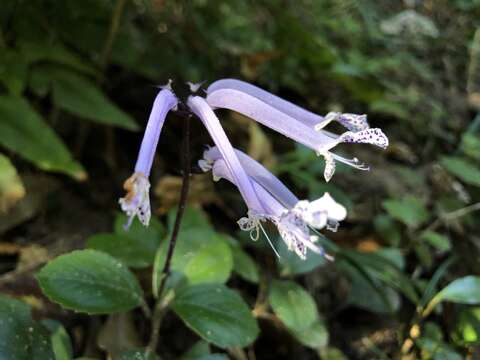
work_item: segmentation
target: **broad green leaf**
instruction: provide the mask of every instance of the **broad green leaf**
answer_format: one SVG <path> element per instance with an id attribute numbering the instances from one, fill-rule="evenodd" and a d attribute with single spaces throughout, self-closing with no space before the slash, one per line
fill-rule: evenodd
<path id="1" fill-rule="evenodd" d="M 56 44 L 37 42 L 20 42 L 19 46 L 22 56 L 28 63 L 43 62 L 50 62 L 56 65 L 65 65 L 71 67 L 71 68 L 89 75 L 96 75 L 97 71 L 92 66 L 88 65 L 84 57 L 82 58 L 68 50 L 57 42 Z"/>
<path id="2" fill-rule="evenodd" d="M 211 230 L 205 229 L 196 229 L 191 228 L 180 232 L 177 239 L 175 250 L 172 261 L 171 269 L 184 275 L 191 284 L 196 283 L 223 283 L 227 281 L 233 267 L 233 259 L 232 252 L 225 237 L 215 233 Z M 161 244 L 156 261 L 156 271 L 161 271 L 165 260 L 169 241 L 166 241 Z M 161 276 L 156 276 L 159 280 Z"/>
<path id="3" fill-rule="evenodd" d="M 387 200 L 383 202 L 383 206 L 392 217 L 402 222 L 408 226 L 414 228 L 420 225 L 429 219 L 429 214 L 423 203 L 417 198 L 409 195 L 401 199 L 393 199 Z"/>
<path id="4" fill-rule="evenodd" d="M 118 360 L 158 360 L 159 358 L 155 353 L 149 352 L 145 350 L 129 350 L 119 356 Z"/>
<path id="5" fill-rule="evenodd" d="M 250 255 L 244 251 L 238 242 L 230 242 L 231 249 L 233 254 L 233 270 L 237 273 L 244 279 L 253 283 L 258 283 L 259 279 L 259 273 L 257 265 Z"/>
<path id="6" fill-rule="evenodd" d="M 21 95 L 24 89 L 26 83 L 28 71 L 27 63 L 23 57 L 17 52 L 2 48 L 2 59 L 0 62 L 0 82 L 3 83 L 10 93 L 17 96 Z"/>
<path id="7" fill-rule="evenodd" d="M 0 155 L 0 215 L 2 212 L 6 212 L 13 206 L 22 198 L 25 196 L 25 189 L 21 180 L 17 173 L 17 171 L 8 158 L 1 154 Z"/>
<path id="8" fill-rule="evenodd" d="M 130 130 L 136 130 L 139 128 L 132 117 L 123 111 L 107 98 L 101 90 L 92 82 L 84 77 L 68 71 L 57 70 L 51 72 L 53 89 L 53 100 L 57 106 L 78 116 L 84 118 L 103 124 L 118 126 Z"/>
<path id="9" fill-rule="evenodd" d="M 0 96 L 0 145 L 16 153 L 30 161 L 43 170 L 66 173 L 78 180 L 85 180 L 87 175 L 81 165 L 74 161 L 70 153 L 62 141 L 24 99 L 11 96 Z"/>
<path id="10" fill-rule="evenodd" d="M 192 229 L 213 229 L 208 219 L 206 214 L 200 209 L 192 207 L 187 207 L 184 212 L 181 223 L 181 227 L 180 231 Z M 168 213 L 168 218 L 167 223 L 169 232 L 171 232 L 173 228 L 177 211 L 179 209 L 174 209 Z"/>
<path id="11" fill-rule="evenodd" d="M 191 329 L 204 339 L 212 343 L 221 348 L 233 347 L 234 346 L 244 347 L 252 343 L 257 337 L 259 330 L 256 321 L 253 317 L 250 310 L 247 305 L 237 293 L 220 284 L 200 284 L 183 288 L 176 296 L 172 305 L 173 309 Z"/>
<path id="12" fill-rule="evenodd" d="M 124 227 L 127 222 L 127 216 L 123 213 L 118 213 L 115 219 L 114 226 L 114 233 L 123 236 L 129 237 L 136 240 L 144 241 L 148 243 L 159 243 L 161 239 L 165 236 L 165 229 L 163 225 L 154 217 L 151 218 L 148 226 L 145 226 L 135 219 L 127 230 Z"/>
<path id="13" fill-rule="evenodd" d="M 208 245 L 206 247 L 200 248 L 185 266 L 183 270 L 184 275 L 188 278 L 191 284 L 202 283 L 223 283 L 227 281 L 230 276 L 231 271 L 233 267 L 233 263 L 232 252 L 227 242 L 221 240 L 219 241 L 213 241 Z"/>
<path id="14" fill-rule="evenodd" d="M 69 360 L 73 359 L 73 351 L 72 347 L 71 340 L 67 332 L 61 323 L 57 321 L 48 319 L 41 322 L 50 331 L 51 335 L 50 335 L 52 346 L 53 351 L 55 356 L 55 360 Z"/>
<path id="15" fill-rule="evenodd" d="M 142 268 L 150 266 L 154 260 L 155 252 L 161 239 L 157 238 L 155 240 L 144 237 L 135 238 L 109 233 L 102 233 L 100 234 L 96 234 L 87 239 L 87 247 L 93 249 L 102 251 L 109 254 L 123 262 L 126 266 L 137 268 Z"/>
<path id="16" fill-rule="evenodd" d="M 437 304 L 443 301 L 450 301 L 455 303 L 468 304 L 472 305 L 480 303 L 480 277 L 476 276 L 467 276 L 453 281 L 434 296 L 427 306 L 422 316 L 427 316 Z"/>
<path id="17" fill-rule="evenodd" d="M 441 158 L 440 163 L 451 173 L 462 181 L 470 185 L 476 186 L 480 186 L 480 168 L 475 164 L 463 158 L 457 157 L 450 157 L 446 156 Z"/>
<path id="18" fill-rule="evenodd" d="M 48 330 L 40 324 L 34 322 L 31 317 L 31 310 L 29 306 L 21 301 L 15 300 L 0 294 L 0 358 L 7 360 L 50 360 L 55 358 L 51 348 Z"/>
<path id="19" fill-rule="evenodd" d="M 309 328 L 319 317 L 316 305 L 314 300 L 309 293 L 304 290 L 301 286 L 292 281 L 280 281 L 276 280 L 272 282 L 269 297 L 269 301 L 275 313 L 290 330 L 298 332 L 301 332 Z"/>
<path id="20" fill-rule="evenodd" d="M 58 257 L 50 262 L 37 274 L 37 278 L 43 291 L 51 300 L 60 304 L 66 308 L 81 312 L 96 314 L 104 314 L 130 310 L 143 302 L 143 292 L 137 280 L 124 264 L 107 254 L 94 250 L 79 250 Z"/>
<path id="21" fill-rule="evenodd" d="M 201 357 L 210 354 L 210 346 L 207 342 L 203 340 L 199 340 L 198 342 L 193 345 L 190 349 L 181 356 L 180 360 L 197 360 Z"/>
<path id="22" fill-rule="evenodd" d="M 302 344 L 312 348 L 317 349 L 325 347 L 328 343 L 329 337 L 328 330 L 322 320 L 318 319 L 307 328 L 300 331 L 294 331 L 293 334 Z"/>
<path id="23" fill-rule="evenodd" d="M 421 236 L 420 234 L 420 239 L 427 242 L 432 246 L 441 251 L 447 251 L 451 249 L 451 245 L 450 240 L 449 238 L 443 235 L 436 232 L 427 230 L 427 231 L 422 232 Z"/>

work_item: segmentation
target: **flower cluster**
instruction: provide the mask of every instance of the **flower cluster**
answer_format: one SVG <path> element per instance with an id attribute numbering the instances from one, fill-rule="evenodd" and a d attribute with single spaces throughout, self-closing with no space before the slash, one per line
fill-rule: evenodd
<path id="1" fill-rule="evenodd" d="M 370 128 L 365 115 L 346 114 L 331 112 L 324 117 L 317 115 L 250 84 L 235 79 L 223 79 L 212 83 L 206 90 L 206 97 L 191 95 L 186 102 L 188 109 L 199 118 L 210 134 L 215 145 L 207 150 L 198 164 L 203 171 L 212 171 L 214 180 L 226 179 L 237 187 L 248 208 L 247 215 L 237 222 L 243 231 L 249 231 L 252 239 L 258 239 L 261 231 L 268 238 L 262 224 L 267 221 L 274 224 L 286 245 L 302 259 L 306 258 L 307 250 L 328 257 L 317 243 L 318 237 L 311 234 L 311 230 L 328 229 L 336 232 L 339 222 L 347 217 L 346 209 L 326 193 L 320 198 L 314 201 L 300 200 L 277 178 L 262 165 L 244 153 L 232 146 L 214 110 L 221 108 L 238 112 L 310 148 L 325 159 L 325 180 L 329 181 L 335 172 L 335 160 L 365 171 L 369 168 L 356 159 L 346 159 L 330 151 L 339 143 L 370 143 L 386 149 L 389 140 L 379 128 Z M 148 178 L 161 129 L 168 112 L 176 108 L 179 101 L 169 86 L 165 87 L 157 95 L 150 116 L 140 150 L 134 173 L 124 184 L 127 194 L 120 202 L 122 209 L 129 217 L 127 228 L 136 215 L 144 225 L 148 225 L 150 214 L 149 197 L 148 193 L 150 186 Z M 348 130 L 338 135 L 323 129 L 334 120 Z"/>

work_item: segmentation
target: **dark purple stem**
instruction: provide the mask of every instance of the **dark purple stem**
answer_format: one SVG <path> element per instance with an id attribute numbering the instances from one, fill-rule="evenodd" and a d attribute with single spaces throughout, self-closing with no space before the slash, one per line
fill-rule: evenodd
<path id="1" fill-rule="evenodd" d="M 153 352 L 157 349 L 161 320 L 165 311 L 162 297 L 170 271 L 171 263 L 181 223 L 187 202 L 189 188 L 190 172 L 190 115 L 186 115 L 184 119 L 183 152 L 183 164 L 182 185 L 178 209 L 176 216 L 174 225 L 167 252 L 165 263 L 162 272 L 158 293 L 158 298 L 152 318 L 152 328 L 150 340 L 148 347 L 149 351 Z"/>

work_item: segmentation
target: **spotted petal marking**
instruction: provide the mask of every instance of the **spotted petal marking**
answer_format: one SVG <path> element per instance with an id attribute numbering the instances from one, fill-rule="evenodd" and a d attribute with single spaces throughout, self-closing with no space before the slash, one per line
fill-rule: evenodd
<path id="1" fill-rule="evenodd" d="M 388 139 L 381 129 L 377 128 L 367 129 L 362 131 L 356 132 L 352 132 L 350 131 L 343 134 L 339 137 L 340 142 L 351 143 L 367 143 L 375 145 L 385 149 L 387 148 L 389 143 Z"/>
<path id="2" fill-rule="evenodd" d="M 369 127 L 366 114 L 361 115 L 349 113 L 329 112 L 324 118 L 321 122 L 315 125 L 315 130 L 318 131 L 322 129 L 330 123 L 330 122 L 335 121 L 339 122 L 340 124 L 350 131 L 357 132 L 368 129 Z"/>

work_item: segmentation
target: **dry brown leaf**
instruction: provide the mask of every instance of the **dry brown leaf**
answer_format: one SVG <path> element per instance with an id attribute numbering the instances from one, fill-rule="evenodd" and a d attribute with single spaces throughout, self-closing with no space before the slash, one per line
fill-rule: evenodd
<path id="1" fill-rule="evenodd" d="M 165 214 L 170 209 L 178 205 L 182 183 L 182 177 L 176 176 L 164 176 L 159 180 L 154 189 L 154 193 L 158 198 L 160 202 L 160 207 L 155 211 L 160 215 Z M 219 202 L 218 197 L 215 192 L 211 174 L 207 173 L 193 176 L 190 179 L 190 184 L 188 200 L 188 204 L 192 206 L 200 206 Z"/>
<path id="2" fill-rule="evenodd" d="M 133 348 L 139 348 L 143 345 L 138 334 L 138 332 L 135 326 L 133 314 L 131 311 L 126 313 L 111 314 L 103 325 L 97 337 L 97 343 L 99 347 L 107 352 L 111 358 L 116 359 L 122 353 Z"/>

